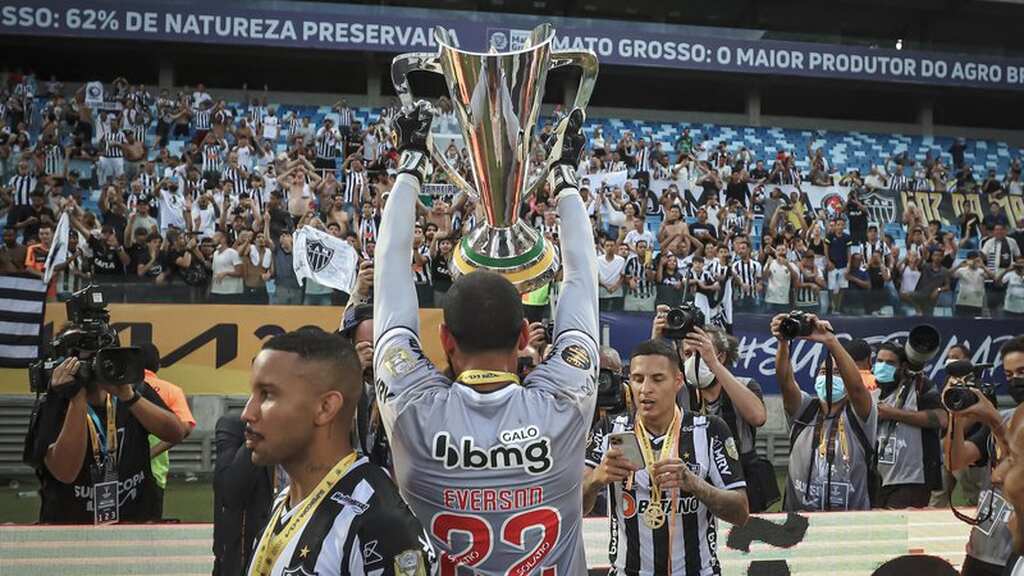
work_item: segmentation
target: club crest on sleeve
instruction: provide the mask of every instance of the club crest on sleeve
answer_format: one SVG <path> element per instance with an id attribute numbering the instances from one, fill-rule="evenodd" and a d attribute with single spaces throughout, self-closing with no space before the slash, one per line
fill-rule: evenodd
<path id="1" fill-rule="evenodd" d="M 736 444 L 734 438 L 728 437 L 725 441 L 725 449 L 728 456 L 733 460 L 738 460 L 739 456 Z"/>
<path id="2" fill-rule="evenodd" d="M 566 363 L 581 370 L 589 370 L 591 367 L 591 360 L 589 355 L 583 346 L 576 344 L 572 344 L 563 349 L 561 356 Z"/>
<path id="3" fill-rule="evenodd" d="M 426 576 L 426 566 L 422 555 L 419 550 L 406 550 L 395 556 L 394 563 L 394 572 L 395 576 Z"/>
<path id="4" fill-rule="evenodd" d="M 397 377 L 402 376 L 412 371 L 415 366 L 415 359 L 412 353 L 404 347 L 398 346 L 394 346 L 384 352 L 383 363 L 385 371 L 393 377 Z"/>

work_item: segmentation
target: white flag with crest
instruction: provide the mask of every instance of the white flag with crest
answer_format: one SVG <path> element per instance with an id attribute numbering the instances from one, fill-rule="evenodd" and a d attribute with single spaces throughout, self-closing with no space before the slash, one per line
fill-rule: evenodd
<path id="1" fill-rule="evenodd" d="M 65 211 L 61 216 L 53 236 L 50 248 L 45 264 L 43 282 L 48 285 L 53 274 L 54 267 L 64 264 L 67 260 L 68 256 L 68 241 L 70 226 L 68 214 Z"/>
<path id="2" fill-rule="evenodd" d="M 309 226 L 304 226 L 295 233 L 293 240 L 293 268 L 298 281 L 304 285 L 304 278 L 311 278 L 322 285 L 346 292 L 351 291 L 358 264 L 358 256 L 354 248 L 346 241 L 323 232 Z"/>

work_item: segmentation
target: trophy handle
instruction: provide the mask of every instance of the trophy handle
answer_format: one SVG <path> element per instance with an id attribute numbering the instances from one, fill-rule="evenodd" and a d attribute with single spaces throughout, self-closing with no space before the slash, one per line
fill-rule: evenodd
<path id="1" fill-rule="evenodd" d="M 412 107 L 415 102 L 407 77 L 409 73 L 416 71 L 423 71 L 443 75 L 439 54 L 433 53 L 421 53 L 409 53 L 398 55 L 393 59 L 391 68 L 392 82 L 403 107 Z M 468 193 L 475 198 L 477 194 L 473 188 L 446 159 L 435 140 L 431 137 L 429 145 L 431 156 L 435 164 L 441 167 L 446 173 L 452 184 Z"/>
<path id="2" fill-rule="evenodd" d="M 551 69 L 572 65 L 578 66 L 581 70 L 581 78 L 573 105 L 570 109 L 577 108 L 585 108 L 589 102 L 597 79 L 599 67 L 597 56 L 593 52 L 587 51 L 552 51 L 551 56 Z"/>
<path id="3" fill-rule="evenodd" d="M 577 108 L 585 108 L 589 102 L 598 76 L 599 66 L 597 56 L 591 51 L 552 51 L 551 56 L 551 69 L 567 66 L 578 66 L 581 70 L 581 77 L 573 103 L 569 110 Z M 524 199 L 531 197 L 542 187 L 546 179 L 547 173 L 546 168 L 536 179 L 529 184 L 524 195 Z"/>

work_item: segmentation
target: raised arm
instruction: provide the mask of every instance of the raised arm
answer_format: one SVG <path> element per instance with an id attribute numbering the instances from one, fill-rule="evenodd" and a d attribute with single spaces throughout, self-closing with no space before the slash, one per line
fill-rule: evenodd
<path id="1" fill-rule="evenodd" d="M 776 379 L 782 392 L 785 412 L 792 418 L 796 418 L 801 402 L 801 395 L 800 390 L 795 380 L 790 358 L 790 342 L 782 337 L 778 330 L 782 320 L 787 315 L 781 314 L 773 318 L 771 325 L 771 332 L 777 339 L 777 348 L 775 361 Z"/>
<path id="2" fill-rule="evenodd" d="M 418 334 L 418 303 L 410 264 L 412 257 L 416 204 L 421 185 L 430 162 L 427 144 L 432 115 L 427 106 L 418 106 L 410 112 L 396 117 L 394 124 L 401 150 L 399 172 L 384 209 L 375 257 L 374 276 L 374 341 L 378 342 L 390 329 L 404 327 Z"/>
<path id="3" fill-rule="evenodd" d="M 585 138 L 582 133 L 584 117 L 582 110 L 576 108 L 563 120 L 566 124 L 555 145 L 555 152 L 558 156 L 551 168 L 548 179 L 552 196 L 556 199 L 558 213 L 561 220 L 560 240 L 563 270 L 562 292 L 556 309 L 554 326 L 556 342 L 559 335 L 568 330 L 578 330 L 588 335 L 597 347 L 599 340 L 596 254 L 593 249 L 594 241 L 592 230 L 585 206 L 578 190 L 576 168 L 585 145 Z"/>

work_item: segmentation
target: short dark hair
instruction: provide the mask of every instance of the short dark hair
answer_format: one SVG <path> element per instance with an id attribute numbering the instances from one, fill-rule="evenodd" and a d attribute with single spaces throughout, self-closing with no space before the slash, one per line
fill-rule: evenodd
<path id="1" fill-rule="evenodd" d="M 480 270 L 460 277 L 452 284 L 445 299 L 443 311 L 444 321 L 448 330 L 456 340 L 461 351 L 471 353 L 511 350 L 516 346 L 524 318 L 520 294 L 509 280 L 497 273 Z"/>
<path id="2" fill-rule="evenodd" d="M 1000 359 L 1003 360 L 1008 354 L 1020 352 L 1024 354 L 1024 335 L 1017 336 L 1005 342 L 1000 350 Z"/>
<path id="3" fill-rule="evenodd" d="M 855 362 L 858 362 L 870 359 L 871 353 L 871 347 L 865 340 L 858 338 L 842 341 L 842 346 Z"/>
<path id="4" fill-rule="evenodd" d="M 306 327 L 273 337 L 262 345 L 261 350 L 295 353 L 307 363 L 316 362 L 330 365 L 331 369 L 323 372 L 329 376 L 329 381 L 324 382 L 329 388 L 340 391 L 345 396 L 346 404 L 350 403 L 354 407 L 358 401 L 362 388 L 362 369 L 353 344 L 350 340 L 335 333 L 329 333 L 318 327 Z"/>
<path id="5" fill-rule="evenodd" d="M 666 341 L 659 339 L 650 339 L 641 342 L 634 347 L 630 355 L 630 365 L 637 356 L 661 356 L 668 360 L 670 365 L 675 371 L 679 371 L 679 353 Z"/>
<path id="6" fill-rule="evenodd" d="M 158 349 L 152 342 L 148 342 L 141 344 L 140 348 L 142 356 L 144 368 L 154 373 L 159 371 L 160 367 L 160 354 Z"/>
<path id="7" fill-rule="evenodd" d="M 880 344 L 877 349 L 879 352 L 885 350 L 894 353 L 897 357 L 900 363 L 903 363 L 908 361 L 906 354 L 905 347 L 895 342 L 888 341 Z"/>
<path id="8" fill-rule="evenodd" d="M 958 349 L 966 356 L 968 357 L 971 355 L 971 351 L 969 347 L 964 343 L 959 343 L 950 347 L 949 350 L 950 351 Z"/>

